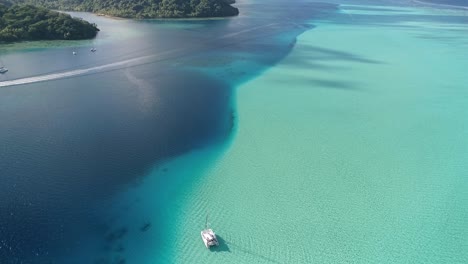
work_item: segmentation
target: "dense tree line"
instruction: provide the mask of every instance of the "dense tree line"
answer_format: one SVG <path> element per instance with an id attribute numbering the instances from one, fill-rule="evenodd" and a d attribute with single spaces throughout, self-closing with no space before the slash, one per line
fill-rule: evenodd
<path id="1" fill-rule="evenodd" d="M 78 18 L 72 18 L 70 15 L 49 10 L 45 8 L 28 5 L 23 5 L 11 4 L 3 0 L 0 0 L 0 42 L 7 42 L 27 40 L 53 40 L 58 39 L 71 40 L 94 38 L 99 30 L 96 25 Z"/>
<path id="2" fill-rule="evenodd" d="M 48 8 L 55 9 L 73 11 L 82 11 L 91 12 L 127 18 L 172 18 L 195 17 L 221 17 L 238 15 L 239 12 L 237 8 L 230 6 L 235 0 L 12 0 L 16 2 L 31 4 Z"/>

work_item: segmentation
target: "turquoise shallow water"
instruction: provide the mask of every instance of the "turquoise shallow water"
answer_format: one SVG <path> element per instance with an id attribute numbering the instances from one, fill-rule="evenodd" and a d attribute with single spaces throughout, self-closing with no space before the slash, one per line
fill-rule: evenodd
<path id="1" fill-rule="evenodd" d="M 55 250 L 63 253 L 62 259 L 53 258 L 56 263 L 267 263 L 468 263 L 468 184 L 467 99 L 467 14 L 459 10 L 441 10 L 428 6 L 404 6 L 405 1 L 385 1 L 386 6 L 373 6 L 371 1 L 349 1 L 333 16 L 333 5 L 313 5 L 297 0 L 290 11 L 280 0 L 263 5 L 240 0 L 241 17 L 226 20 L 187 22 L 121 20 L 102 25 L 109 29 L 118 23 L 125 33 L 115 38 L 115 32 L 91 42 L 68 43 L 44 49 L 43 45 L 8 46 L 1 52 L 11 69 L 21 69 L 22 60 L 28 60 L 29 69 L 12 71 L 6 78 L 22 78 L 52 71 L 99 65 L 137 58 L 137 62 L 103 70 L 91 75 L 20 86 L 2 88 L 2 139 L 9 147 L 2 150 L 2 176 L 11 175 L 3 186 L 2 212 L 28 213 L 20 222 L 4 213 L 0 215 L 22 230 L 33 230 L 38 224 L 62 228 L 62 215 L 49 216 L 47 207 L 38 207 L 36 202 L 67 208 L 55 212 L 88 217 L 74 219 L 74 237 Z M 218 129 L 204 121 L 199 127 L 185 120 L 209 121 L 207 113 L 218 111 L 222 117 L 210 116 L 215 122 L 229 123 L 229 101 L 235 104 L 235 131 L 226 142 L 200 142 L 178 156 L 158 161 L 152 146 L 166 146 L 157 137 L 161 127 L 167 128 L 173 149 L 173 134 L 184 143 L 196 131 L 201 134 Z M 0 253 L 10 253 L 3 244 L 13 245 L 12 264 L 24 258 L 15 250 L 24 249 L 24 241 L 3 224 L 0 231 L 6 234 Z M 208 212 L 212 229 L 220 236 L 221 246 L 211 251 L 205 249 L 199 236 Z M 67 58 L 75 48 L 83 55 L 92 44 L 98 46 L 99 56 L 88 54 L 41 67 L 45 57 Z M 52 258 L 44 247 L 29 254 L 40 256 L 44 263 Z M 70 209 L 64 197 L 86 206 Z M 235 95 L 231 98 L 226 91 L 236 85 Z M 44 170 L 35 169 L 37 164 L 51 165 Z M 99 200 L 85 199 L 100 192 Z M 167 51 L 172 56 L 154 57 Z M 196 88 L 187 89 L 187 79 Z M 144 166 L 135 161 L 146 159 Z M 26 48 L 30 53 L 16 52 Z"/>
<path id="2" fill-rule="evenodd" d="M 468 37 L 464 14 L 457 11 L 426 8 L 344 5 L 336 16 L 312 22 L 315 27 L 301 35 L 291 53 L 277 65 L 250 82 L 242 83 L 236 93 L 237 118 L 236 133 L 228 144 L 189 153 L 166 164 L 168 178 L 179 180 L 165 183 L 172 188 L 160 193 L 151 193 L 161 184 L 157 179 L 159 168 L 150 173 L 141 184 L 123 195 L 125 201 L 147 197 L 154 198 L 128 210 L 128 216 L 116 221 L 135 221 L 135 217 L 163 219 L 164 233 L 151 229 L 145 238 L 137 231 L 128 233 L 126 248 L 128 263 L 468 263 L 468 181 L 467 100 Z M 222 246 L 213 250 L 206 250 L 199 236 L 208 212 L 210 225 L 219 235 Z M 215 69 L 213 59 L 209 65 L 194 58 L 186 65 L 222 78 L 226 73 Z M 161 250 L 153 251 L 145 245 L 153 243 L 146 239 L 160 236 L 171 237 L 160 245 Z M 156 216 L 149 208 L 159 208 L 158 201 L 166 201 Z"/>
<path id="3" fill-rule="evenodd" d="M 182 192 L 183 201 L 178 205 L 172 232 L 175 237 L 167 254 L 174 263 L 468 263 L 468 164 L 468 132 L 467 91 L 468 41 L 464 12 L 403 7 L 387 10 L 381 7 L 356 5 L 347 10 L 345 6 L 335 17 L 315 23 L 317 27 L 301 35 L 293 51 L 287 58 L 258 78 L 239 87 L 237 94 L 238 130 L 226 152 L 202 174 L 196 184 Z M 211 225 L 222 239 L 221 248 L 208 252 L 197 237 L 209 210 Z"/>
<path id="4" fill-rule="evenodd" d="M 173 250 L 176 239 L 166 240 L 175 234 L 179 227 L 178 214 L 190 197 L 187 191 L 194 188 L 230 141 L 236 117 L 233 107 L 233 87 L 258 76 L 285 57 L 293 47 L 296 36 L 312 27 L 306 20 L 326 16 L 337 11 L 335 4 L 271 1 L 267 6 L 240 0 L 243 14 L 234 18 L 199 20 L 153 20 L 147 21 L 115 20 L 84 13 L 73 13 L 98 24 L 102 31 L 91 41 L 19 43 L 0 46 L 0 63 L 6 65 L 10 71 L 0 76 L 0 178 L 0 263 L 165 263 L 179 259 Z M 96 47 L 98 52 L 90 52 L 91 47 Z"/>

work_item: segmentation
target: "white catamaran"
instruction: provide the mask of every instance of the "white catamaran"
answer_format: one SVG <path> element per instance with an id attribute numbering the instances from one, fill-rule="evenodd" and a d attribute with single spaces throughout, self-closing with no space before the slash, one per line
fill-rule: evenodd
<path id="1" fill-rule="evenodd" d="M 206 216 L 205 229 L 201 231 L 201 236 L 204 243 L 207 249 L 208 249 L 213 246 L 218 246 L 219 244 L 216 235 L 212 229 L 208 228 L 208 215 Z"/>

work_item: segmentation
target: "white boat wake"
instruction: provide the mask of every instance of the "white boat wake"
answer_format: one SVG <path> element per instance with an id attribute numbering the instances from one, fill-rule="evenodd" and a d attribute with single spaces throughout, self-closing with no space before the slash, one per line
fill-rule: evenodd
<path id="1" fill-rule="evenodd" d="M 154 55 L 151 55 L 139 57 L 97 66 L 88 68 L 79 69 L 63 72 L 48 74 L 17 79 L 5 81 L 0 82 L 0 87 L 4 87 L 27 84 L 66 78 L 100 72 L 107 70 L 120 69 L 118 68 L 133 66 L 140 64 L 146 60 L 152 60 L 160 58 L 164 58 L 163 56 L 180 51 L 182 49 L 176 49 Z"/>
<path id="2" fill-rule="evenodd" d="M 5 87 L 28 84 L 67 78 L 90 74 L 99 72 L 116 70 L 128 67 L 140 65 L 146 63 L 156 62 L 172 58 L 177 58 L 181 56 L 190 54 L 197 51 L 200 49 L 206 49 L 210 42 L 202 43 L 196 46 L 193 46 L 189 49 L 185 48 L 175 49 L 151 55 L 143 56 L 111 63 L 87 68 L 84 68 L 61 72 L 54 73 L 35 76 L 3 81 L 0 82 L 0 88 Z M 273 23 L 265 25 L 259 26 L 224 35 L 218 38 L 219 40 L 232 38 L 247 33 L 257 30 L 279 25 L 280 23 Z M 234 41 L 229 45 L 232 45 L 240 41 Z M 250 38 L 250 40 L 255 38 Z"/>

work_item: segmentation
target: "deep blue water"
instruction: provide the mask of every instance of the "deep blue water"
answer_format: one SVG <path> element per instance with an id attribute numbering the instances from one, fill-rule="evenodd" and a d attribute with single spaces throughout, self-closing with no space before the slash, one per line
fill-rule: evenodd
<path id="1" fill-rule="evenodd" d="M 114 20 L 87 14 L 76 14 L 100 25 L 101 31 L 96 40 L 67 43 L 20 44 L 0 46 L 0 59 L 11 71 L 0 77 L 1 81 L 98 66 L 134 59 L 132 63 L 119 65 L 64 79 L 0 88 L 0 263 L 58 263 L 69 255 L 95 254 L 89 258 L 99 260 L 102 252 L 110 250 L 106 245 L 125 235 L 127 227 L 115 227 L 109 222 L 103 202 L 136 183 L 154 166 L 161 166 L 161 178 L 165 177 L 164 162 L 191 150 L 228 141 L 235 122 L 235 110 L 233 106 L 233 90 L 237 85 L 258 75 L 281 60 L 293 48 L 297 35 L 314 27 L 304 23 L 334 12 L 341 1 L 327 1 L 335 4 L 313 3 L 301 0 L 285 1 L 245 1 L 237 3 L 242 15 L 231 19 L 179 21 L 146 21 Z M 371 15 L 354 15 L 354 19 L 367 23 L 376 19 Z M 440 1 L 441 4 L 467 5 L 467 1 Z M 446 22 L 466 20 L 465 16 L 449 16 Z M 151 229 L 161 228 L 159 219 L 152 219 Z M 418 21 L 421 17 L 408 15 L 401 19 Z M 97 47 L 98 51 L 95 55 L 89 52 L 90 47 Z M 132 228 L 140 228 L 143 223 L 137 221 Z M 376 2 L 355 0 L 346 3 Z M 79 56 L 71 56 L 72 51 L 77 51 Z M 85 245 L 92 239 L 95 243 Z"/>
<path id="2" fill-rule="evenodd" d="M 178 71 L 177 75 L 169 71 L 164 79 L 149 78 L 151 73 L 147 72 L 145 81 L 158 84 L 157 97 L 148 99 L 164 102 L 148 105 L 142 101 L 153 95 L 145 94 L 143 99 L 133 86 L 114 85 L 127 83 L 121 72 L 103 73 L 99 79 L 87 77 L 72 81 L 66 80 L 49 82 L 46 87 L 29 86 L 9 88 L 2 91 L 2 110 L 0 114 L 2 129 L 0 133 L 1 145 L 8 147 L 2 150 L 0 162 L 2 178 L 1 194 L 2 208 L 1 220 L 3 229 L 2 238 L 9 240 L 5 243 L 12 248 L 12 253 L 20 258 L 27 252 L 47 252 L 47 248 L 69 237 L 81 229 L 97 228 L 87 210 L 94 200 L 102 199 L 139 175 L 143 175 L 150 165 L 197 147 L 228 136 L 230 129 L 229 111 L 230 89 L 224 84 L 187 72 Z M 190 85 L 178 77 L 179 73 L 190 81 Z"/>
<path id="3" fill-rule="evenodd" d="M 91 236 L 98 246 L 125 235 L 126 229 L 116 229 L 108 224 L 101 202 L 139 181 L 149 169 L 193 149 L 226 141 L 232 133 L 235 116 L 232 101 L 232 89 L 239 83 L 254 77 L 283 58 L 294 45 L 296 36 L 311 28 L 303 23 L 336 10 L 336 5 L 315 3 L 271 1 L 268 5 L 240 1 L 239 6 L 242 13 L 239 17 L 229 19 L 196 21 L 145 21 L 113 20 L 86 14 L 77 14 L 99 25 L 102 31 L 96 40 L 78 42 L 68 45 L 49 43 L 34 45 L 0 46 L 2 61 L 10 70 L 0 81 L 8 80 L 91 67 L 137 58 L 137 62 L 108 68 L 64 79 L 0 88 L 0 263 L 57 263 L 66 256 L 79 254 Z M 89 53 L 89 47 L 98 47 L 97 54 Z M 104 247 L 84 253 L 110 250 Z M 118 35 L 122 32 L 131 32 L 130 36 Z M 152 224 L 152 228 L 159 228 L 156 220 Z M 77 51 L 79 56 L 71 56 L 71 51 Z"/>

